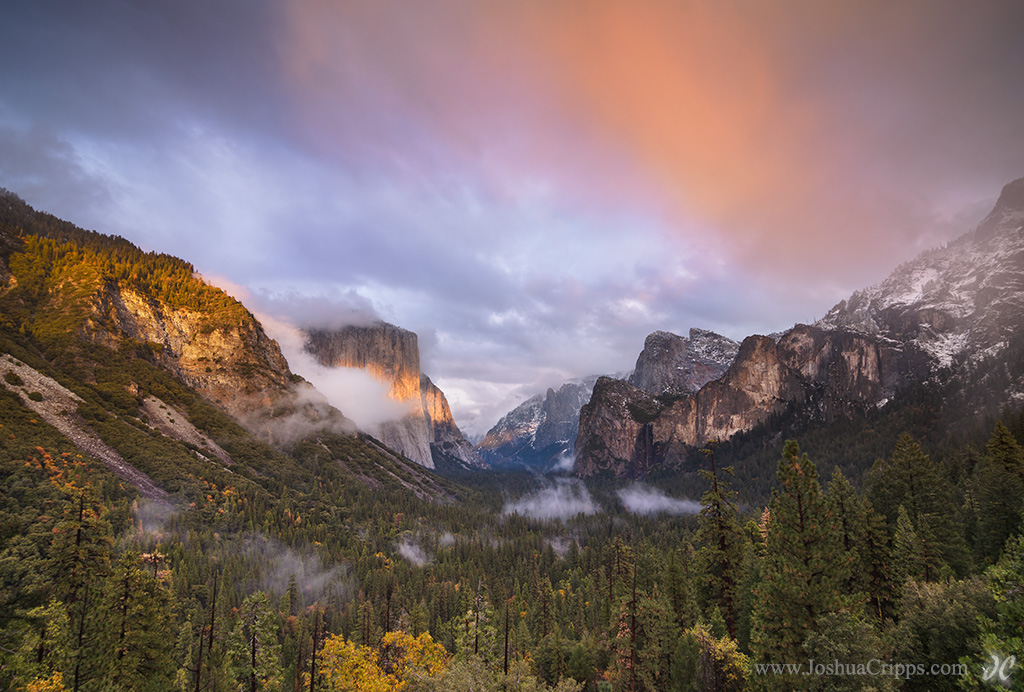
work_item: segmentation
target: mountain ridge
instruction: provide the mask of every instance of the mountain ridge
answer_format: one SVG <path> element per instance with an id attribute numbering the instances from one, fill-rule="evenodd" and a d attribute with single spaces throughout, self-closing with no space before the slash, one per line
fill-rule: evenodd
<path id="1" fill-rule="evenodd" d="M 291 371 L 277 344 L 242 304 L 199 279 L 190 263 L 165 254 L 144 252 L 124 239 L 84 230 L 29 206 L 15 194 L 0 192 L 0 349 L 9 377 L 0 384 L 31 410 L 40 396 L 55 429 L 87 457 L 100 461 L 149 498 L 197 498 L 194 478 L 215 478 L 218 486 L 268 481 L 295 473 L 294 450 L 319 439 L 338 465 L 383 487 L 397 486 L 424 498 L 449 501 L 460 492 L 363 434 L 306 381 Z M 26 390 L 21 381 L 51 379 L 73 394 L 58 396 L 56 387 Z M 38 376 L 16 378 L 6 365 L 38 371 Z"/>
<path id="2" fill-rule="evenodd" d="M 679 466 L 710 439 L 724 439 L 752 429 L 789 411 L 811 420 L 829 421 L 885 405 L 907 388 L 923 382 L 947 383 L 947 389 L 978 416 L 995 406 L 1024 401 L 1024 374 L 1000 365 L 1024 333 L 1024 178 L 1006 184 L 993 210 L 977 228 L 896 268 L 886 280 L 839 303 L 814 325 L 797 325 L 774 337 L 752 336 L 742 340 L 735 359 L 718 379 L 710 379 L 695 391 L 651 399 L 650 392 L 672 393 L 676 374 L 664 368 L 641 389 L 633 384 L 638 378 L 619 384 L 604 383 L 581 412 L 577 449 L 577 475 L 589 476 L 608 471 L 620 477 L 641 476 L 660 466 Z M 657 332 L 648 338 L 663 344 L 664 338 Z"/>

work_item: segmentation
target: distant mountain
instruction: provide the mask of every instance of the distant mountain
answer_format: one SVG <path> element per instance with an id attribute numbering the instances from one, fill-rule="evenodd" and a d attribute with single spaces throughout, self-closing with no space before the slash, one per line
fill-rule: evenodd
<path id="1" fill-rule="evenodd" d="M 487 434 L 476 447 L 480 454 L 488 463 L 546 468 L 575 453 L 580 423 L 580 411 L 591 399 L 598 375 L 570 382 L 528 399 L 503 417 Z M 675 397 L 694 393 L 704 384 L 721 376 L 735 358 L 739 348 L 738 343 L 714 332 L 693 328 L 686 337 L 663 331 L 652 332 L 647 338 L 634 370 L 627 378 L 630 385 L 652 396 Z"/>
<path id="2" fill-rule="evenodd" d="M 530 398 L 504 416 L 491 428 L 476 448 L 480 455 L 490 465 L 523 465 L 529 467 L 549 467 L 565 456 L 573 454 L 579 423 L 579 410 L 590 398 L 597 375 L 587 378 L 562 384 L 558 389 L 550 388 L 544 393 Z"/>
<path id="3" fill-rule="evenodd" d="M 1007 404 L 1024 402 L 1024 195 L 1024 178 L 1006 185 L 994 209 L 977 229 L 898 268 L 881 285 L 854 293 L 814 325 L 799 325 L 774 337 L 752 336 L 744 340 L 726 370 L 702 384 L 690 376 L 698 370 L 686 361 L 690 343 L 656 333 L 650 336 L 630 382 L 599 379 L 590 402 L 581 409 L 577 445 L 577 474 L 587 476 L 607 471 L 619 476 L 639 476 L 659 466 L 680 464 L 709 439 L 725 439 L 784 414 L 825 421 L 852 417 L 897 398 L 911 387 L 926 384 L 942 391 L 948 415 L 965 419 L 995 412 Z"/>
<path id="4" fill-rule="evenodd" d="M 454 420 L 444 393 L 421 371 L 417 335 L 413 332 L 382 321 L 367 325 L 349 325 L 337 330 L 307 329 L 306 350 L 324 366 L 359 368 L 367 371 L 376 379 L 389 387 L 389 395 L 394 401 L 408 405 L 408 413 L 400 419 L 383 423 L 378 430 L 369 431 L 388 446 L 427 468 L 435 468 L 435 455 L 441 455 L 457 465 L 468 468 L 476 468 L 482 465 L 481 458 L 462 434 Z"/>

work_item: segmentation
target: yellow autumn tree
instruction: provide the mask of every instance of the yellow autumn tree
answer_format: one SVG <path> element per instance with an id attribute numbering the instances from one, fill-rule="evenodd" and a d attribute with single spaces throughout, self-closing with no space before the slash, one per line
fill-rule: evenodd
<path id="1" fill-rule="evenodd" d="M 363 646 L 359 646 L 339 635 L 330 636 L 325 643 L 321 655 L 321 670 L 329 690 L 333 692 L 401 692 L 410 686 L 439 675 L 446 669 L 449 659 L 448 652 L 427 633 L 414 637 L 402 631 L 394 631 L 386 634 L 381 641 L 379 649 Z"/>
<path id="2" fill-rule="evenodd" d="M 39 678 L 27 684 L 25 687 L 21 688 L 22 692 L 65 692 L 65 688 L 63 684 L 63 675 L 59 672 L 55 672 L 50 678 Z"/>

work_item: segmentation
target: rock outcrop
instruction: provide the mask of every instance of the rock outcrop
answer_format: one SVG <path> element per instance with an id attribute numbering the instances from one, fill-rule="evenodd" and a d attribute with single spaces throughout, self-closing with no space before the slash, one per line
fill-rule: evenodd
<path id="1" fill-rule="evenodd" d="M 596 381 L 591 399 L 581 410 L 579 430 L 575 445 L 577 456 L 575 469 L 578 476 L 587 477 L 603 471 L 610 471 L 618 476 L 638 476 L 648 471 L 656 456 L 653 447 L 653 421 L 657 419 L 663 407 L 654 397 L 622 380 L 602 376 Z"/>
<path id="2" fill-rule="evenodd" d="M 465 437 L 454 420 L 446 396 L 426 375 L 421 375 L 421 397 L 432 449 L 440 452 L 455 460 L 467 468 L 479 467 L 483 465 L 481 458 L 472 445 Z"/>
<path id="3" fill-rule="evenodd" d="M 928 354 L 938 368 L 949 368 L 995 356 L 1021 334 L 1024 324 L 1024 177 L 1005 186 L 994 208 L 976 229 L 942 247 L 927 252 L 899 267 L 881 284 L 855 293 L 835 306 L 817 325 L 824 329 L 843 329 L 905 343 L 912 343 Z"/>
<path id="4" fill-rule="evenodd" d="M 657 465 L 684 462 L 693 448 L 746 431 L 792 408 L 802 408 L 823 421 L 849 415 L 886 401 L 904 384 L 927 372 L 918 352 L 870 337 L 843 331 L 828 332 L 812 326 L 798 325 L 777 340 L 764 336 L 751 336 L 743 341 L 733 362 L 725 372 L 690 396 L 656 398 L 624 381 L 600 381 L 589 404 L 581 412 L 576 473 L 585 476 L 607 470 L 622 478 L 642 475 Z"/>
<path id="5" fill-rule="evenodd" d="M 268 336 L 253 315 L 239 305 L 223 320 L 212 318 L 208 312 L 172 306 L 114 281 L 107 281 L 96 295 L 84 336 L 104 345 L 116 348 L 129 339 L 148 345 L 162 365 L 185 383 L 219 404 L 236 418 L 252 421 L 255 414 L 292 399 L 294 386 L 300 380 L 293 375 L 276 342 Z"/>

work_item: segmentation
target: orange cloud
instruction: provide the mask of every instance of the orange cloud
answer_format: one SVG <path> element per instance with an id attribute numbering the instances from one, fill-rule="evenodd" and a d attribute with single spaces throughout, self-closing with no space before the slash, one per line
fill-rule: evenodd
<path id="1" fill-rule="evenodd" d="M 469 165 L 497 191 L 545 183 L 577 204 L 647 206 L 692 247 L 733 255 L 751 267 L 774 265 L 791 272 L 812 258 L 846 275 L 907 243 L 930 212 L 885 198 L 885 181 L 874 182 L 875 161 L 893 153 L 892 141 L 858 121 L 859 113 L 899 109 L 899 101 L 859 99 L 864 77 L 855 56 L 884 78 L 884 46 L 901 61 L 923 42 L 913 36 L 914 14 L 875 8 L 876 17 L 863 16 L 861 3 L 796 3 L 783 13 L 775 3 L 712 3 L 675 0 L 615 0 L 484 3 L 453 0 L 430 4 L 293 1 L 289 6 L 284 55 L 297 89 L 296 113 L 318 140 L 344 148 L 372 141 L 373 152 L 424 178 L 444 175 L 443 164 Z M 696 238 L 694 229 L 714 229 L 714 238 Z M 921 148 L 914 143 L 901 155 L 908 160 Z M 342 132 L 356 122 L 358 134 Z M 844 112 L 851 102 L 861 111 Z"/>
<path id="2" fill-rule="evenodd" d="M 791 198 L 804 192 L 805 182 L 819 172 L 803 157 L 804 139 L 814 125 L 811 110 L 789 99 L 780 84 L 775 56 L 748 20 L 724 4 L 663 2 L 597 2 L 581 12 L 571 12 L 567 3 L 553 5 L 564 13 L 553 21 L 538 22 L 554 64 L 559 64 L 560 90 L 576 99 L 579 108 L 597 118 L 608 137 L 625 142 L 648 169 L 655 172 L 674 203 L 717 222 L 731 221 L 742 235 L 745 220 L 772 213 L 781 198 Z"/>

